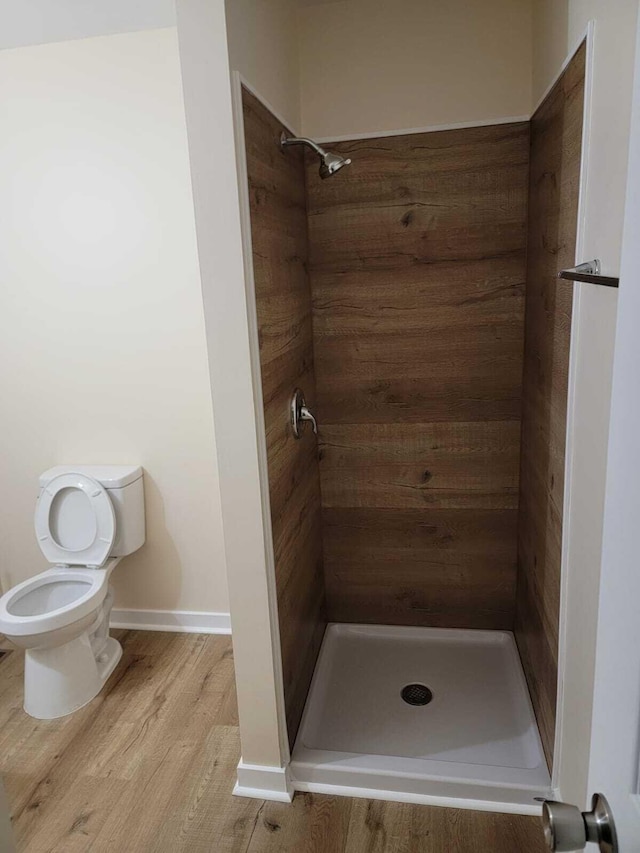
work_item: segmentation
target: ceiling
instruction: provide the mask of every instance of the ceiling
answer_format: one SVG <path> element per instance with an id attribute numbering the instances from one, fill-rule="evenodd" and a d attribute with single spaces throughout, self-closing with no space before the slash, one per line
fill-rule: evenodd
<path id="1" fill-rule="evenodd" d="M 132 31 L 165 27 L 175 25 L 175 11 L 174 0 L 0 0 L 0 49 L 4 49 Z"/>

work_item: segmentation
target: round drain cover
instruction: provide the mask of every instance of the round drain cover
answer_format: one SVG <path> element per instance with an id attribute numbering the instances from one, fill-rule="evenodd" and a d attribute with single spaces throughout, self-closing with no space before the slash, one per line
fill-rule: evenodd
<path id="1" fill-rule="evenodd" d="M 423 706 L 428 704 L 432 701 L 433 697 L 432 691 L 424 685 L 419 683 L 413 683 L 405 686 L 401 692 L 401 698 L 408 704 L 415 706 Z"/>

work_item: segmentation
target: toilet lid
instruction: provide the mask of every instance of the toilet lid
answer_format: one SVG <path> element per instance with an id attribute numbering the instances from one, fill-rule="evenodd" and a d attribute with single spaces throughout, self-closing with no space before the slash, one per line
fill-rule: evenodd
<path id="1" fill-rule="evenodd" d="M 103 486 L 93 478 L 81 473 L 65 473 L 52 478 L 44 488 L 39 497 L 35 514 L 35 528 L 39 546 L 49 562 L 56 564 L 91 566 L 102 566 L 106 561 L 112 548 L 116 532 L 115 515 L 112 503 Z M 84 505 L 80 514 L 83 532 L 86 526 L 87 534 L 83 540 L 81 536 L 75 541 L 59 541 L 63 524 L 63 507 L 61 494 L 63 490 L 75 491 L 84 496 L 79 502 Z"/>

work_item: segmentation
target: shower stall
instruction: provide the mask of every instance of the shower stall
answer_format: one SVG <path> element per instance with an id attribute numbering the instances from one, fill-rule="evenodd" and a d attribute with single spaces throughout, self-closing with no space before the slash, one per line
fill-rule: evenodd
<path id="1" fill-rule="evenodd" d="M 582 45 L 531 120 L 326 143 L 298 138 L 246 87 L 242 94 L 254 290 L 260 370 L 258 381 L 264 418 L 279 647 L 292 777 L 297 790 L 345 792 L 420 802 L 430 799 L 533 813 L 551 788 L 555 732 L 565 448 L 572 283 L 557 279 L 559 269 L 574 266 L 584 101 L 585 49 Z"/>

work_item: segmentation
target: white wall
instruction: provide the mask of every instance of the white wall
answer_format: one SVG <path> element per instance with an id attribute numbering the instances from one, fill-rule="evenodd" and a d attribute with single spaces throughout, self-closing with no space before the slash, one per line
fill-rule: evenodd
<path id="1" fill-rule="evenodd" d="M 207 337 L 216 432 L 233 633 L 233 641 L 243 762 L 250 764 L 279 767 L 288 760 L 282 693 L 278 673 L 277 627 L 273 589 L 269 587 L 266 568 L 268 531 L 263 527 L 263 496 L 258 457 L 257 431 L 260 427 L 252 374 L 237 168 L 224 9 L 224 0 L 177 0 L 178 24 Z"/>
<path id="2" fill-rule="evenodd" d="M 457 123 L 467 123 L 528 115 L 531 101 L 531 0 L 450 0 L 446 3 L 423 0 L 226 0 L 230 66 L 244 77 L 294 130 L 322 138 Z"/>
<path id="3" fill-rule="evenodd" d="M 590 738 L 604 502 L 612 365 L 617 303 L 616 291 L 581 284 L 574 316 L 575 385 L 571 504 L 565 523 L 568 527 L 566 651 L 565 710 L 558 760 L 559 782 L 563 799 L 583 805 L 587 798 L 588 745 Z M 566 55 L 576 46 L 590 19 L 595 21 L 592 109 L 586 192 L 583 209 L 581 260 L 601 258 L 605 274 L 618 274 L 619 268 L 626 181 L 636 23 L 638 0 L 534 0 L 533 88 L 536 103 L 557 74 Z"/>
<path id="4" fill-rule="evenodd" d="M 305 135 L 328 138 L 454 123 L 467 123 L 528 115 L 531 101 L 531 0 L 349 0 L 334 2 L 307 2 L 300 7 L 300 38 L 302 125 Z"/>
<path id="5" fill-rule="evenodd" d="M 293 131 L 300 132 L 300 72 L 299 67 L 298 0 L 226 0 L 226 13 L 230 69 L 240 72 L 245 80 L 265 98 Z"/>
<path id="6" fill-rule="evenodd" d="M 638 512 L 640 505 L 640 445 L 638 441 L 638 424 L 640 420 L 640 384 L 637 377 L 640 360 L 640 337 L 637 332 L 640 315 L 640 242 L 637 237 L 640 232 L 640 25 L 637 30 L 634 91 L 620 285 L 613 374 L 600 597 L 599 603 L 594 705 L 588 791 L 604 791 L 613 810 L 620 850 L 640 850 L 639 768 L 640 748 L 638 721 L 640 717 L 640 620 L 637 615 L 640 598 L 640 573 L 638 569 Z"/>
<path id="7" fill-rule="evenodd" d="M 118 607 L 226 611 L 228 605 L 213 422 L 176 29 L 164 29 L 1 51 L 0 56 L 0 205 L 2 303 L 0 307 L 0 386 L 2 390 L 2 453 L 0 457 L 2 556 L 1 578 L 4 589 L 46 567 L 33 533 L 33 511 L 39 472 L 59 463 L 140 463 L 146 468 L 147 544 L 114 572 Z"/>

